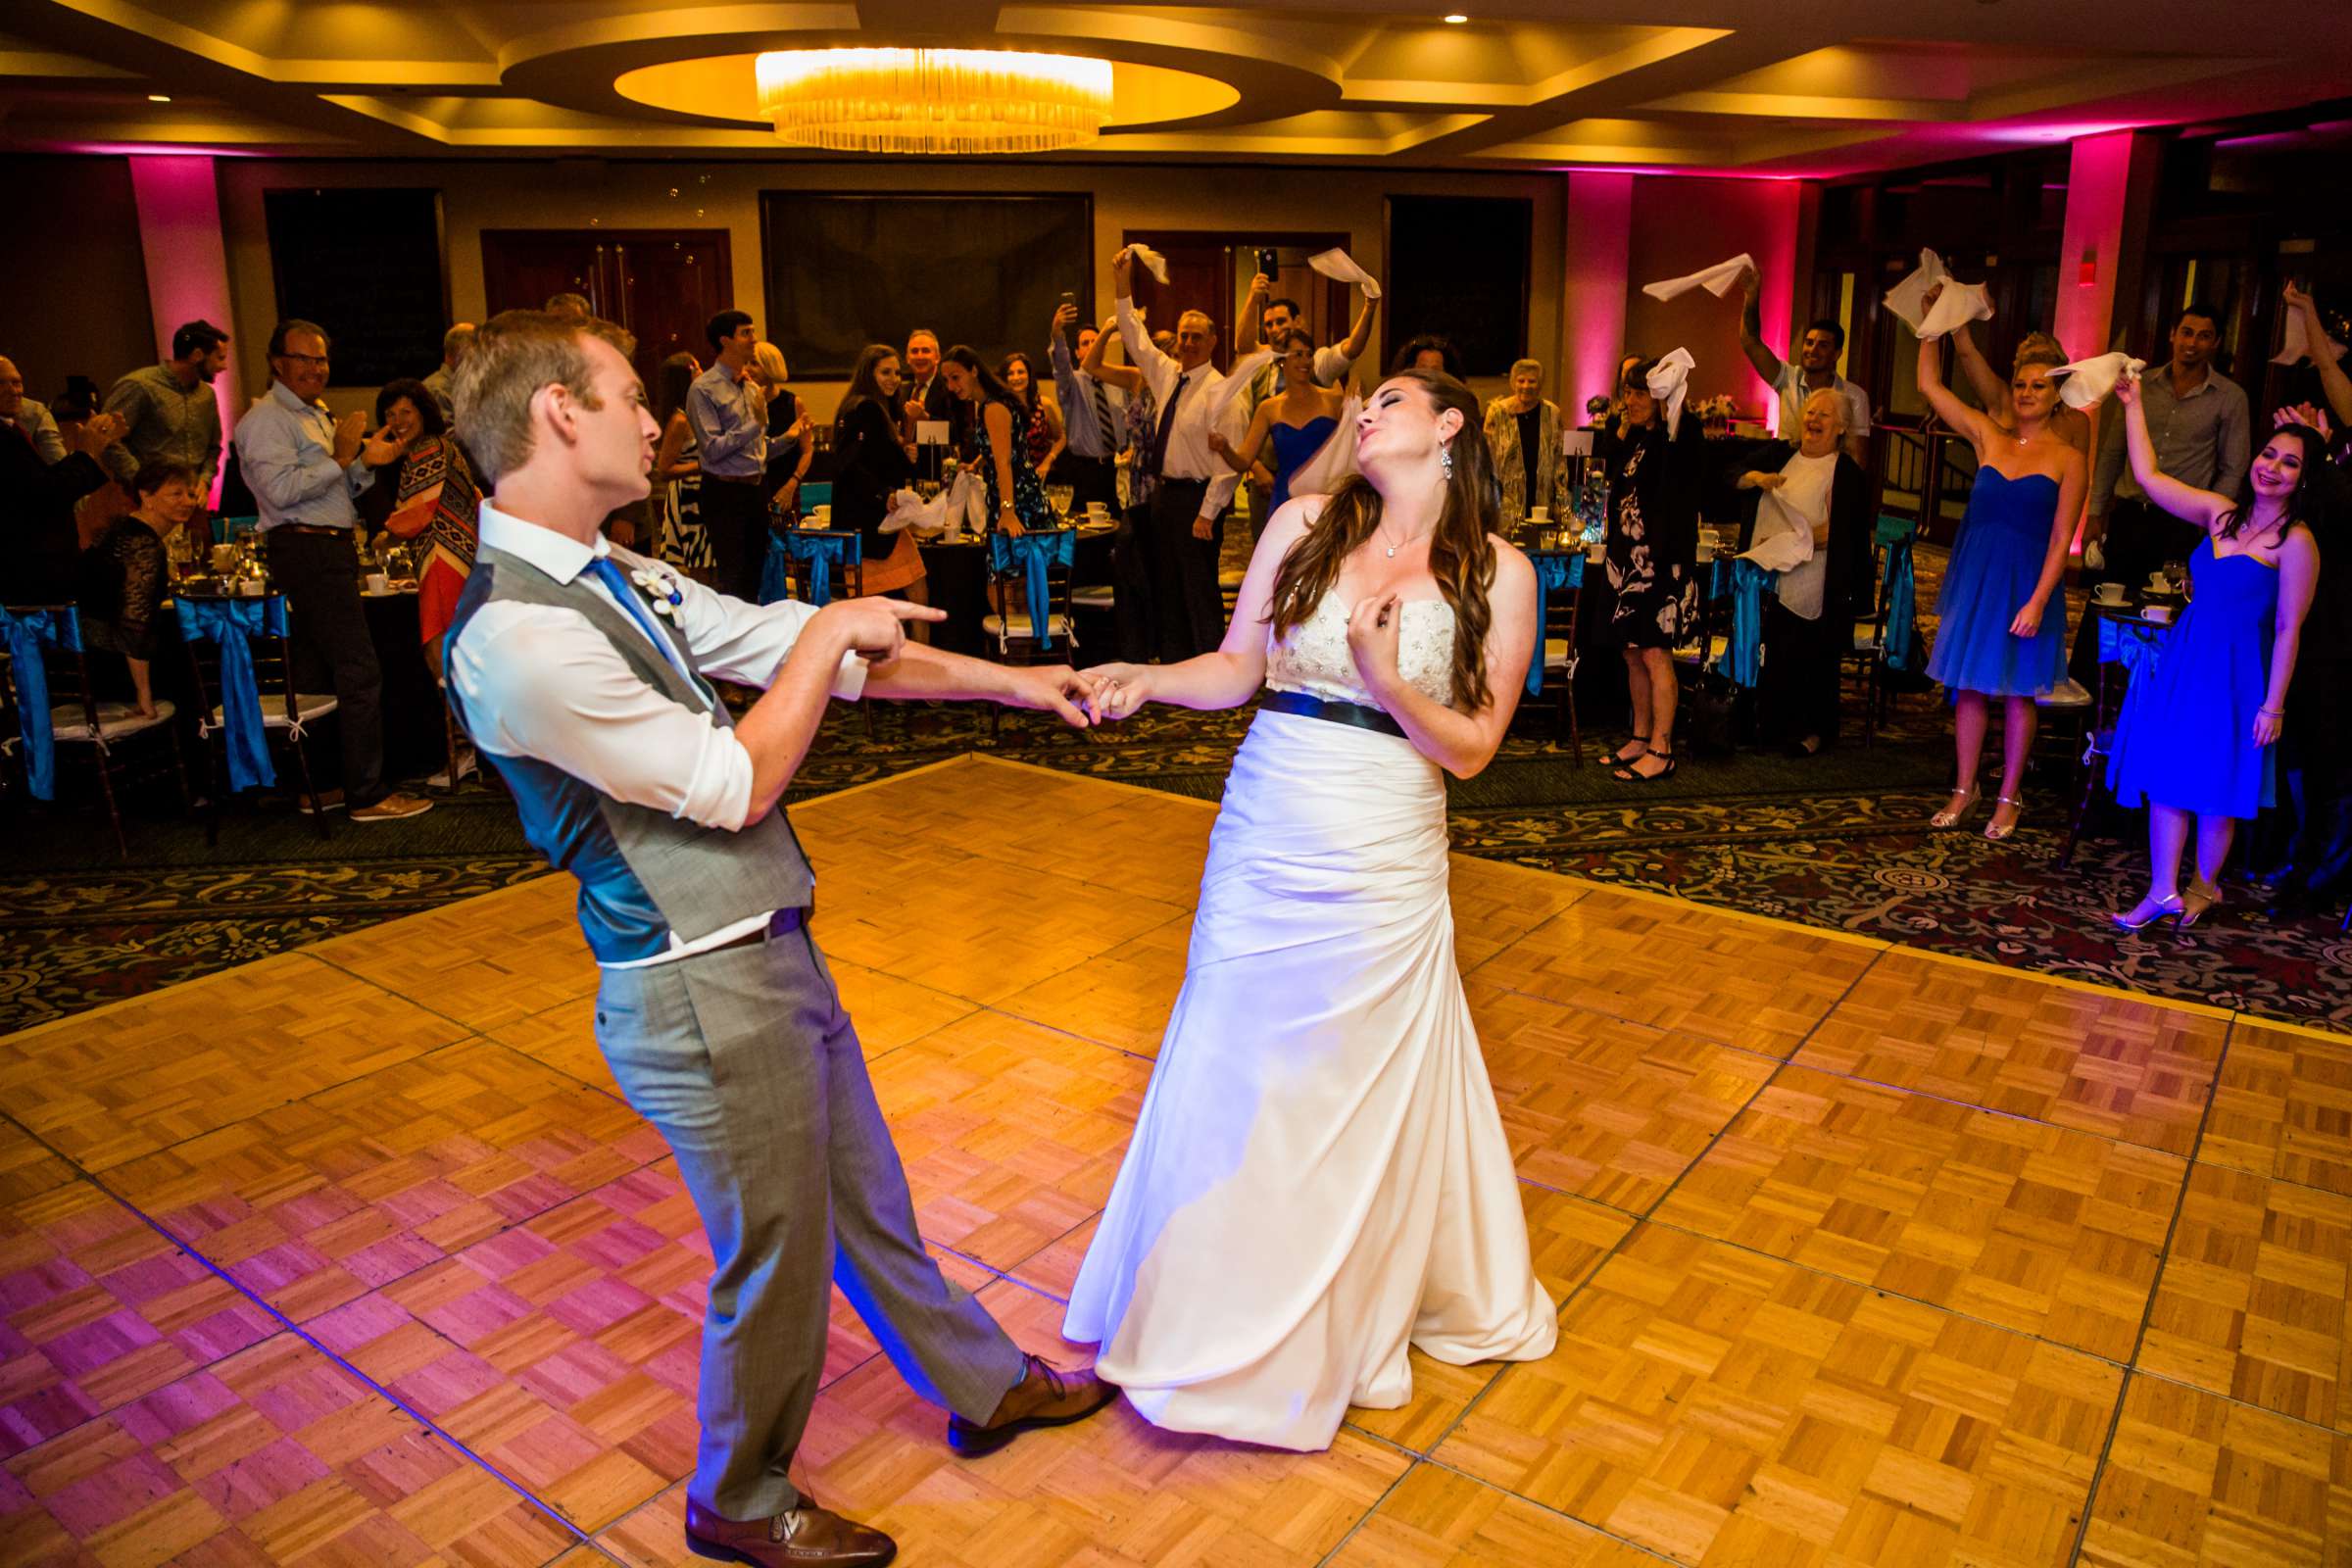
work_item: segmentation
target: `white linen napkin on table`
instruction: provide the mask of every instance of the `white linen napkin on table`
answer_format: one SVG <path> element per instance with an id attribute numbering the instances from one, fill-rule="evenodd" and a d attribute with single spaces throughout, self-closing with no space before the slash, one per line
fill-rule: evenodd
<path id="1" fill-rule="evenodd" d="M 1744 274 L 1756 267 L 1749 253 L 1742 254 L 1694 273 L 1643 285 L 1642 292 L 1661 301 L 1670 300 L 1702 286 L 1718 298 L 1727 296 Z"/>
<path id="2" fill-rule="evenodd" d="M 2115 352 L 2071 362 L 2052 370 L 2053 377 L 2063 377 L 2058 392 L 2062 402 L 2075 409 L 2086 411 L 2109 395 L 2120 380 L 2128 376 L 2136 379 L 2145 367 L 2145 361 Z"/>
<path id="3" fill-rule="evenodd" d="M 1646 385 L 1652 397 L 1666 405 L 1664 423 L 1669 439 L 1675 435 L 1688 392 L 1688 378 L 1696 362 L 1687 348 L 1679 347 L 1659 360 L 1646 374 Z"/>
<path id="4" fill-rule="evenodd" d="M 1307 264 L 1314 271 L 1333 279 L 1360 286 L 1367 300 L 1379 300 L 1383 295 L 1378 281 L 1365 271 L 1341 248 L 1333 248 L 1310 257 Z"/>

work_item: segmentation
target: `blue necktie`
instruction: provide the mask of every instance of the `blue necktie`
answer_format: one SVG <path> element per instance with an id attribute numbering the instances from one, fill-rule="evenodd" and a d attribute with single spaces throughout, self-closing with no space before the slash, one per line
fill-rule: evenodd
<path id="1" fill-rule="evenodd" d="M 630 580 L 628 575 L 610 555 L 598 555 L 592 559 L 590 570 L 638 625 L 666 660 L 686 677 L 695 690 L 709 700 L 713 696 L 696 672 L 683 662 L 673 642 L 657 627 L 645 599 Z"/>

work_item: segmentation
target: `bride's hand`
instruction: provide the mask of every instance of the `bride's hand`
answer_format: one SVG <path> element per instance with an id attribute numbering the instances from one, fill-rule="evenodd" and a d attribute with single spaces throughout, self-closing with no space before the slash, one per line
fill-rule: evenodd
<path id="1" fill-rule="evenodd" d="M 1360 600 L 1349 613 L 1347 635 L 1353 662 L 1368 690 L 1377 695 L 1387 691 L 1396 674 L 1400 643 L 1401 600 L 1394 593 L 1375 599 Z"/>
<path id="2" fill-rule="evenodd" d="M 1097 724 L 1110 722 L 1130 716 L 1152 698 L 1152 666 L 1113 662 L 1089 667 L 1081 675 L 1096 682 L 1094 693 L 1086 704 Z"/>

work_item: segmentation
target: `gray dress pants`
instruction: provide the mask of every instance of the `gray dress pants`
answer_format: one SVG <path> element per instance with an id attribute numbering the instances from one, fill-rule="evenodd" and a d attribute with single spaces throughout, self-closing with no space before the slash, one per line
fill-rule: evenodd
<path id="1" fill-rule="evenodd" d="M 921 1245 L 903 1168 L 876 1101 L 852 1022 L 840 1005 L 829 970 L 806 929 L 645 968 L 604 968 L 597 1002 L 596 1038 L 625 1097 L 667 1140 L 709 1236 L 714 1260 L 704 1330 L 698 1402 L 701 1433 L 692 1495 L 725 1518 L 767 1518 L 799 1503 L 787 1471 L 816 1396 L 827 1343 L 829 1285 L 837 1280 L 902 1376 L 921 1395 L 974 1421 L 986 1421 L 1024 1371 L 1021 1352 L 974 1298 L 946 1280 Z"/>

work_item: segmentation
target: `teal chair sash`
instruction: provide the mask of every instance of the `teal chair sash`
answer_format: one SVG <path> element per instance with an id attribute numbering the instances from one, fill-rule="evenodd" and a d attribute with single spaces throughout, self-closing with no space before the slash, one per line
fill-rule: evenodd
<path id="1" fill-rule="evenodd" d="M 219 648 L 220 699 L 229 782 L 233 791 L 276 782 L 269 751 L 250 641 L 253 636 L 285 637 L 287 621 L 285 602 L 279 594 L 246 598 L 179 598 L 176 618 L 185 642 L 211 641 Z"/>
<path id="2" fill-rule="evenodd" d="M 1552 593 L 1564 590 L 1573 593 L 1581 591 L 1586 567 L 1586 556 L 1580 551 L 1544 551 L 1532 554 L 1530 560 L 1536 570 L 1539 589 L 1536 648 L 1528 669 L 1525 688 L 1531 696 L 1540 693 L 1544 673 L 1543 636 L 1544 604 Z"/>
<path id="3" fill-rule="evenodd" d="M 77 611 L 73 605 L 53 608 L 0 611 L 0 640 L 10 655 L 25 759 L 27 787 L 34 799 L 54 800 L 55 759 L 50 696 L 41 652 L 44 645 L 76 652 L 83 647 Z"/>
<path id="4" fill-rule="evenodd" d="M 1009 573 L 1016 559 L 1025 569 L 1027 606 L 1032 634 L 1040 650 L 1053 648 L 1050 572 L 1055 566 L 1068 569 L 1074 562 L 1075 528 L 1027 531 L 1017 538 L 999 531 L 988 536 L 992 568 L 999 573 Z"/>

